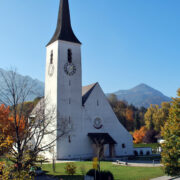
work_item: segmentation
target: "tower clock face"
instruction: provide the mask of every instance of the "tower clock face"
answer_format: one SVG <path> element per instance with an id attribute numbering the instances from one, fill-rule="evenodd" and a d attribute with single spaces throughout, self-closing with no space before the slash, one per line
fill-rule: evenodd
<path id="1" fill-rule="evenodd" d="M 49 64 L 48 70 L 48 74 L 51 78 L 53 76 L 54 72 L 54 65 L 53 64 Z"/>
<path id="2" fill-rule="evenodd" d="M 72 63 L 66 63 L 64 66 L 64 70 L 67 75 L 71 76 L 75 74 L 76 72 L 76 66 Z"/>

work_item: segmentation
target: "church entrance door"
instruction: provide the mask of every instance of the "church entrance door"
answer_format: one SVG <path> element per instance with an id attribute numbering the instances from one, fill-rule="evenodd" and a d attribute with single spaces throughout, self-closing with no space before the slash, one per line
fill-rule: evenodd
<path id="1" fill-rule="evenodd" d="M 109 144 L 109 154 L 110 158 L 116 157 L 115 156 L 115 145 L 113 144 Z"/>
<path id="2" fill-rule="evenodd" d="M 115 157 L 115 144 L 117 144 L 115 140 L 107 133 L 89 133 L 88 136 L 91 140 L 94 145 L 97 156 L 102 158 L 103 156 L 104 158 L 104 149 L 105 145 L 109 145 L 109 153 L 108 157 Z"/>

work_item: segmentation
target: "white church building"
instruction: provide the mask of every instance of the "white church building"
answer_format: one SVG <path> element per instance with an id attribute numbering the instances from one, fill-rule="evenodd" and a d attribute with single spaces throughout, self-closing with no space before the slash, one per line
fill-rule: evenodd
<path id="1" fill-rule="evenodd" d="M 121 125 L 110 105 L 105 94 L 98 83 L 96 83 L 82 87 L 82 77 L 81 54 L 81 43 L 74 34 L 71 25 L 68 0 L 61 0 L 60 5 L 56 30 L 51 40 L 47 45 L 45 84 L 45 98 L 49 99 L 49 106 L 53 106 L 56 107 L 57 118 L 55 120 L 57 125 L 60 123 L 61 119 L 65 119 L 71 124 L 73 124 L 73 130 L 69 132 L 69 134 L 63 138 L 57 140 L 55 144 L 55 155 L 57 160 L 68 159 L 75 159 L 82 158 L 80 159 L 90 158 L 95 156 L 95 148 L 96 140 L 103 142 L 104 148 L 104 157 L 113 157 L 133 155 L 133 139 L 129 132 Z M 56 133 L 58 137 L 58 132 L 56 132 Z"/>

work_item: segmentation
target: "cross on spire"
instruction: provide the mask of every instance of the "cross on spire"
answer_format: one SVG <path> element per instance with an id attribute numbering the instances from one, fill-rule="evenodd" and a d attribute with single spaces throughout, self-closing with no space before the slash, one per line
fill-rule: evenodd
<path id="1" fill-rule="evenodd" d="M 47 46 L 51 44 L 57 40 L 62 40 L 76 43 L 81 44 L 81 43 L 74 34 L 71 25 L 71 21 L 70 17 L 69 4 L 68 0 L 60 0 L 60 4 L 58 18 L 56 30 L 52 38 L 48 44 L 47 45 Z"/>

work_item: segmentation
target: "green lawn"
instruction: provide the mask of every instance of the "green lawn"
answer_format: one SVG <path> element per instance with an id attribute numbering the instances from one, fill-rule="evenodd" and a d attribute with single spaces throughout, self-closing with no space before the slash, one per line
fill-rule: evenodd
<path id="1" fill-rule="evenodd" d="M 101 162 L 101 169 L 104 170 L 108 170 L 112 172 L 114 176 L 115 180 L 149 180 L 149 179 L 161 176 L 165 175 L 164 174 L 162 168 L 158 167 L 151 167 L 153 168 L 147 167 L 137 167 L 119 166 L 114 165 L 110 162 Z M 57 176 L 60 178 L 64 178 L 64 180 L 83 180 L 82 172 L 81 170 L 82 168 L 86 170 L 86 172 L 90 169 L 92 168 L 92 162 L 76 162 L 77 170 L 77 171 L 76 175 L 72 177 L 66 176 L 66 174 L 64 168 L 66 164 L 67 163 L 60 164 L 56 164 L 56 173 L 53 173 L 51 164 L 47 164 L 43 165 L 43 170 L 48 172 L 47 173 L 47 174 Z"/>
<path id="2" fill-rule="evenodd" d="M 156 143 L 152 143 L 148 144 L 141 143 L 139 144 L 134 144 L 135 149 L 137 147 L 151 147 L 152 149 L 156 149 L 161 146 L 159 145 L 161 144 Z"/>

